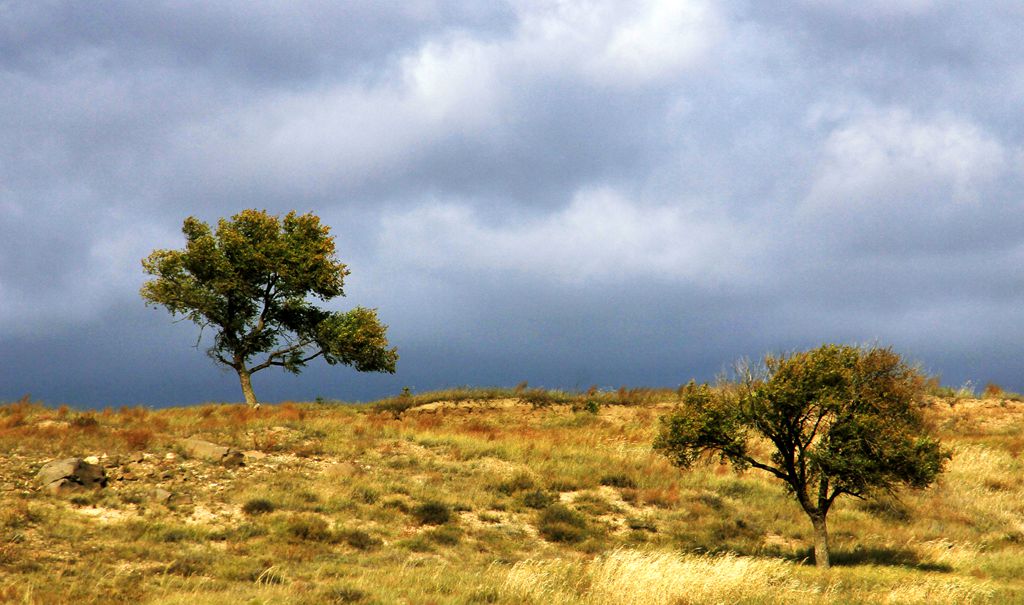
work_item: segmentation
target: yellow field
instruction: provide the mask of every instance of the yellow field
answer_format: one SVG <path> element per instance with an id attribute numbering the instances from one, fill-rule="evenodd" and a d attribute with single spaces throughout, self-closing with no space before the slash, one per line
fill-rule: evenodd
<path id="1" fill-rule="evenodd" d="M 0 406 L 0 603 L 503 603 L 507 604 L 890 603 L 1024 603 L 1024 403 L 1008 400 L 936 399 L 927 410 L 939 435 L 955 456 L 934 488 L 879 502 L 839 501 L 830 516 L 834 568 L 824 573 L 809 564 L 811 524 L 778 483 L 754 470 L 739 475 L 713 462 L 684 473 L 650 450 L 659 419 L 675 403 L 672 392 L 631 392 L 587 406 L 559 394 L 479 392 L 447 398 L 442 394 L 378 408 L 317 403 L 266 406 L 255 412 L 238 405 L 214 405 L 153 411 L 139 408 L 86 413 L 23 402 Z M 97 456 L 111 478 L 108 488 L 57 497 L 38 492 L 32 478 L 44 461 L 69 456 Z M 187 457 L 179 441 L 191 435 L 248 452 L 245 466 L 234 469 Z"/>

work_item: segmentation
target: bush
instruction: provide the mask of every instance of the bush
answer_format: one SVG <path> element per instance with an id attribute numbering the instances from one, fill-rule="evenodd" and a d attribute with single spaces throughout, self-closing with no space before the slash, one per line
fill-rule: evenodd
<path id="1" fill-rule="evenodd" d="M 583 516 L 560 504 L 554 504 L 541 512 L 538 522 L 538 530 L 543 537 L 549 541 L 567 543 L 576 543 L 581 542 L 589 536 L 589 532 L 586 520 Z"/>
<path id="2" fill-rule="evenodd" d="M 998 398 L 1003 396 L 1005 392 L 1003 388 L 997 384 L 990 382 L 986 384 L 982 395 L 986 398 Z"/>
<path id="3" fill-rule="evenodd" d="M 447 526 L 432 530 L 425 536 L 430 540 L 435 543 L 440 545 L 451 546 L 457 545 L 461 541 L 462 532 L 457 527 Z"/>
<path id="4" fill-rule="evenodd" d="M 641 517 L 630 517 L 626 519 L 626 523 L 629 528 L 633 530 L 638 530 L 647 531 L 653 533 L 657 533 L 657 527 L 653 517 L 647 516 L 643 516 Z"/>
<path id="5" fill-rule="evenodd" d="M 600 484 L 604 486 L 633 489 L 637 488 L 637 483 L 633 478 L 625 474 L 619 474 L 605 475 L 600 480 Z"/>
<path id="6" fill-rule="evenodd" d="M 412 510 L 412 514 L 417 520 L 420 525 L 440 525 L 448 522 L 451 518 L 452 511 L 448 505 L 437 501 L 429 501 L 419 505 Z"/>
<path id="7" fill-rule="evenodd" d="M 269 500 L 261 498 L 255 498 L 247 501 L 242 507 L 242 512 L 248 515 L 256 515 L 269 513 L 275 511 L 275 505 Z"/>
<path id="8" fill-rule="evenodd" d="M 368 551 L 378 547 L 382 544 L 382 541 L 372 536 L 368 533 L 362 530 L 346 530 L 338 533 L 337 538 L 353 548 L 364 551 Z"/>
<path id="9" fill-rule="evenodd" d="M 523 504 L 529 508 L 538 509 L 543 509 L 553 504 L 556 500 L 555 496 L 541 489 L 537 489 L 526 493 L 523 497 Z"/>
<path id="10" fill-rule="evenodd" d="M 331 541 L 333 537 L 327 522 L 323 519 L 315 515 L 306 514 L 302 515 L 297 515 L 289 518 L 284 527 L 284 533 L 288 536 L 299 540 L 308 541 L 324 542 Z"/>
<path id="11" fill-rule="evenodd" d="M 340 587 L 334 587 L 326 589 L 322 594 L 323 602 L 328 603 L 361 603 L 366 602 L 370 595 L 364 591 L 352 587 L 342 586 Z"/>
<path id="12" fill-rule="evenodd" d="M 533 488 L 535 485 L 533 478 L 527 473 L 519 473 L 507 481 L 501 483 L 496 486 L 496 490 L 500 493 L 507 495 L 520 491 L 524 491 Z"/>

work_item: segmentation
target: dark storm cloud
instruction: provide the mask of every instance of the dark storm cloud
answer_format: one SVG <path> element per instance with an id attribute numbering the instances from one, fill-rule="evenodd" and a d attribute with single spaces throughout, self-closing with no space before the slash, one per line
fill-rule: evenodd
<path id="1" fill-rule="evenodd" d="M 369 397 L 412 387 L 529 381 L 554 386 L 676 384 L 694 376 L 708 379 L 737 357 L 837 341 L 892 344 L 950 382 L 995 380 L 1023 390 L 1017 344 L 1024 336 L 1019 308 L 1024 250 L 1024 157 L 1022 13 L 1014 2 L 975 5 L 930 0 L 789 3 L 676 1 L 548 3 L 520 0 L 503 2 L 217 3 L 0 3 L 0 400 L 30 392 L 49 400 L 91 405 L 186 402 L 237 397 L 233 376 L 219 372 L 194 344 L 197 329 L 141 307 L 139 259 L 155 247 L 179 246 L 181 219 L 192 214 L 210 222 L 246 207 L 317 212 L 335 231 L 343 259 L 353 268 L 343 303 L 377 306 L 402 354 L 398 376 L 365 376 L 334 368 L 312 367 L 301 378 L 258 374 L 255 387 L 265 398 Z"/>

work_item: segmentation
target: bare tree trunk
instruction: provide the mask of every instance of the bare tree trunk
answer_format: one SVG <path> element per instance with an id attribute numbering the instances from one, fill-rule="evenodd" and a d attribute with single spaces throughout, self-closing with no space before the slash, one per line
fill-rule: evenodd
<path id="1" fill-rule="evenodd" d="M 254 393 L 251 382 L 251 376 L 249 371 L 243 367 L 242 369 L 236 369 L 239 376 L 241 387 L 245 398 L 246 404 L 255 409 L 259 409 L 260 405 Z"/>
<path id="2" fill-rule="evenodd" d="M 824 515 L 819 516 L 812 516 L 811 519 L 814 529 L 815 537 L 815 544 L 814 549 L 816 566 L 820 569 L 826 569 L 830 568 L 830 551 L 826 519 Z"/>

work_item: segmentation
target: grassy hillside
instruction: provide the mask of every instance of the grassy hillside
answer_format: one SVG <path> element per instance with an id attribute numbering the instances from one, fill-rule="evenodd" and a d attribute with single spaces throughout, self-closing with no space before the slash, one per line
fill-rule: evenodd
<path id="1" fill-rule="evenodd" d="M 940 436 L 955 453 L 946 473 L 932 489 L 885 502 L 840 501 L 830 517 L 836 567 L 824 574 L 809 564 L 811 524 L 777 482 L 754 470 L 739 475 L 713 462 L 683 474 L 650 450 L 659 417 L 674 405 L 672 392 L 628 391 L 577 396 L 523 389 L 453 392 L 396 398 L 370 407 L 318 403 L 265 406 L 257 412 L 232 404 L 151 411 L 140 408 L 81 413 L 23 402 L 0 407 L 0 602 L 39 603 L 534 603 L 539 604 L 854 603 L 1024 603 L 1024 403 L 1003 399 L 935 399 L 927 410 Z M 32 477 L 46 461 L 70 456 L 97 456 L 111 480 L 107 488 L 59 496 L 39 492 Z M 245 467 L 229 468 L 187 456 L 180 440 L 194 436 L 247 452 Z"/>

